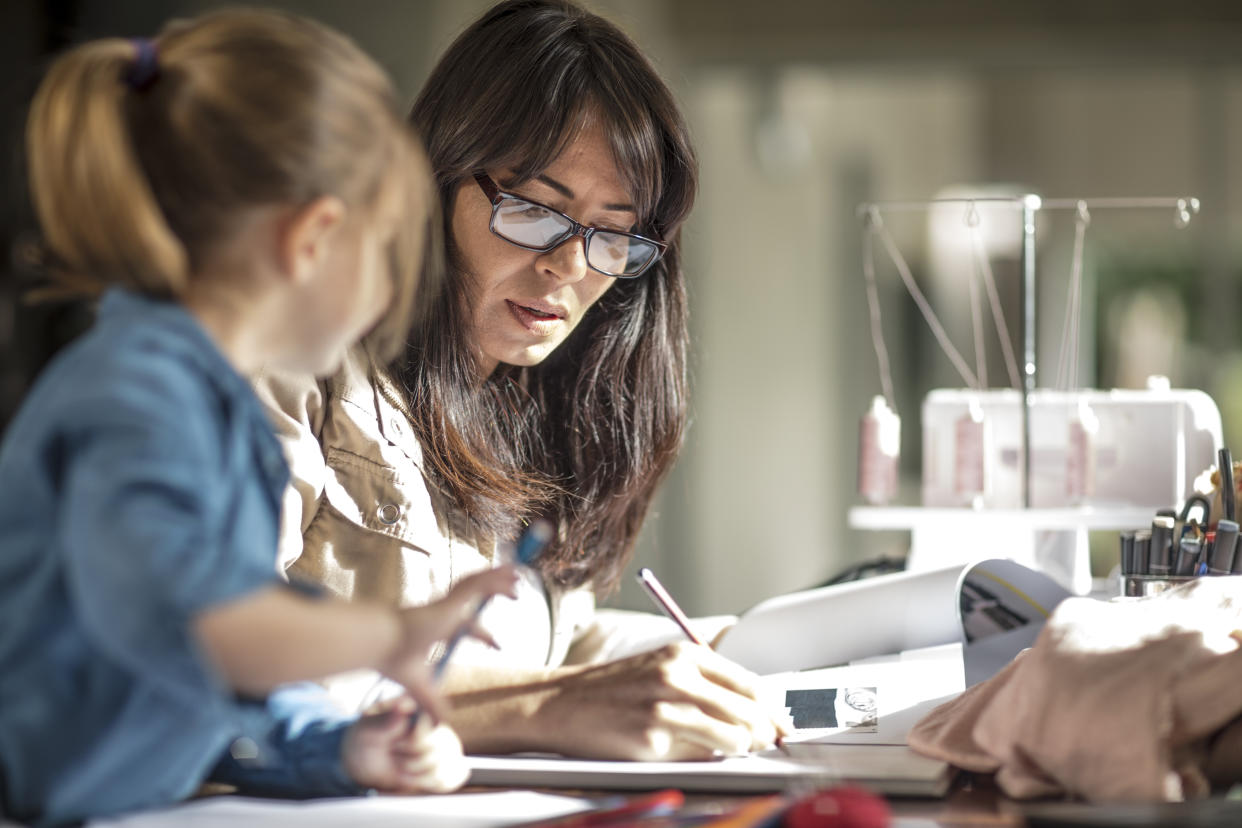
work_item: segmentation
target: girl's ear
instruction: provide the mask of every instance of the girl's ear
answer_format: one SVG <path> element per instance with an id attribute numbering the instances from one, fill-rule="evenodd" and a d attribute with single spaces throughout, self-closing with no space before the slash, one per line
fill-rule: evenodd
<path id="1" fill-rule="evenodd" d="M 281 273 L 294 284 L 302 284 L 310 280 L 327 259 L 335 236 L 345 221 L 346 207 L 340 199 L 334 196 L 321 196 L 294 211 L 281 225 L 278 246 L 279 262 Z"/>

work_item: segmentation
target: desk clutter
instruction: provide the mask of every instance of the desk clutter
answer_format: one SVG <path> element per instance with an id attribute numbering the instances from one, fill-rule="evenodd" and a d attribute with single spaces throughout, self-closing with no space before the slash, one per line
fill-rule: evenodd
<path id="1" fill-rule="evenodd" d="M 681 791 L 673 789 L 603 803 L 600 807 L 554 820 L 524 824 L 521 828 L 684 828 L 691 826 L 699 828 L 884 828 L 892 824 L 891 810 L 884 799 L 862 788 L 853 786 L 839 786 L 808 791 L 777 794 L 734 801 L 713 801 L 688 805 Z"/>
<path id="2" fill-rule="evenodd" d="M 1123 597 L 1133 598 L 1152 595 L 1199 577 L 1242 574 L 1242 554 L 1238 554 L 1239 527 L 1236 510 L 1238 474 L 1228 448 L 1220 448 L 1216 470 L 1210 476 L 1210 490 L 1193 494 L 1186 499 L 1181 511 L 1166 509 L 1157 512 L 1149 529 L 1121 532 L 1120 537 L 1120 571 Z"/>

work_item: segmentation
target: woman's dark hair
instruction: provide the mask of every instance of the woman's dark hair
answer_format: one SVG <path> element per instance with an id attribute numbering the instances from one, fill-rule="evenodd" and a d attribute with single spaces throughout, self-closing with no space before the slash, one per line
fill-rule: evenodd
<path id="1" fill-rule="evenodd" d="M 611 23 L 565 0 L 510 0 L 495 6 L 457 38 L 436 66 L 412 110 L 411 119 L 425 141 L 442 202 L 451 273 L 434 312 L 413 334 L 406 353 L 390 370 L 408 393 L 409 412 L 422 441 L 429 476 L 465 513 L 477 531 L 512 538 L 522 521 L 541 515 L 551 517 L 561 530 L 538 563 L 550 581 L 572 587 L 591 582 L 598 591 L 614 588 L 630 556 L 656 487 L 670 470 L 681 447 L 687 412 L 687 311 L 680 257 L 680 226 L 694 203 L 698 168 L 684 120 L 668 88 L 631 40 Z M 478 169 L 504 167 L 519 185 L 548 167 L 588 125 L 601 127 L 639 215 L 637 231 L 669 242 L 664 258 L 640 278 L 617 281 L 589 311 L 568 339 L 540 365 L 519 368 L 502 365 L 482 386 L 469 337 L 469 279 L 457 265 L 449 223 L 457 187 Z"/>

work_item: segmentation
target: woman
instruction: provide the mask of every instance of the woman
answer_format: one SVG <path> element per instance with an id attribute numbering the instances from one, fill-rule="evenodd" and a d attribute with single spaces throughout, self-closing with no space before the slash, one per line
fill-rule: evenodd
<path id="1" fill-rule="evenodd" d="M 456 708 L 451 721 L 469 752 L 540 750 L 614 758 L 691 758 L 768 746 L 777 734 L 755 700 L 752 676 L 702 647 L 677 645 L 612 663 L 592 664 L 594 593 L 614 589 L 631 553 L 654 491 L 677 457 L 685 424 L 687 327 L 679 232 L 695 198 L 696 162 L 684 122 L 666 86 L 629 39 L 611 24 L 563 0 L 510 0 L 491 9 L 456 40 L 434 69 L 411 114 L 427 146 L 444 213 L 447 285 L 399 360 L 381 369 L 361 351 L 327 384 L 273 377 L 263 387 L 284 433 L 295 480 L 287 501 L 283 561 L 292 577 L 310 579 L 350 598 L 419 603 L 435 598 L 468 572 L 493 565 L 497 539 L 508 540 L 533 516 L 549 517 L 560 530 L 513 602 L 494 602 L 482 620 L 502 646 L 496 655 L 461 650 L 445 683 Z"/>

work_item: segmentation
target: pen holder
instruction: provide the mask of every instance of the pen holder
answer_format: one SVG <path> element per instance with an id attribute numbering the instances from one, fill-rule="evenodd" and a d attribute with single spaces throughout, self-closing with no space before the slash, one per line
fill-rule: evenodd
<path id="1" fill-rule="evenodd" d="M 1210 556 L 1211 545 L 1206 555 L 1202 540 L 1187 537 L 1174 547 L 1173 538 L 1175 524 L 1173 518 L 1166 515 L 1157 515 L 1150 531 L 1144 530 L 1120 533 L 1120 560 L 1121 598 L 1140 598 L 1159 594 L 1202 575 L 1210 560 L 1213 565 L 1220 565 L 1220 561 Z"/>
<path id="2" fill-rule="evenodd" d="M 1172 575 L 1125 574 L 1121 575 L 1121 595 L 1128 598 L 1145 597 L 1156 595 L 1190 581 L 1197 579 L 1197 575 L 1178 576 Z"/>

